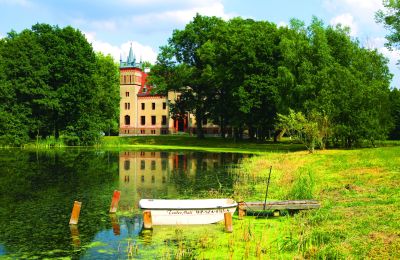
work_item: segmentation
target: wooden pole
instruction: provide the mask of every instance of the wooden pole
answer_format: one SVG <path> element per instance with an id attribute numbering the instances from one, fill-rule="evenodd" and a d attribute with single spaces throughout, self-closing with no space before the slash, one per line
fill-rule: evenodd
<path id="1" fill-rule="evenodd" d="M 74 245 L 74 247 L 79 247 L 80 245 L 79 231 L 77 225 L 69 225 L 70 229 L 72 241 Z"/>
<path id="2" fill-rule="evenodd" d="M 74 201 L 74 205 L 72 210 L 71 217 L 69 223 L 70 224 L 74 225 L 78 224 L 79 216 L 80 215 L 81 205 L 83 203 L 76 201 Z"/>
<path id="3" fill-rule="evenodd" d="M 233 232 L 232 219 L 232 214 L 230 212 L 226 212 L 224 213 L 225 227 L 225 231 L 229 233 L 232 233 Z"/>
<path id="4" fill-rule="evenodd" d="M 143 217 L 144 229 L 151 229 L 152 227 L 152 222 L 151 211 L 149 210 L 145 210 L 143 213 Z"/>
<path id="5" fill-rule="evenodd" d="M 265 211 L 266 206 L 266 202 L 268 193 L 268 189 L 269 187 L 271 174 L 272 168 L 272 166 L 270 166 L 270 169 L 268 179 L 266 191 L 264 202 L 263 210 Z"/>
<path id="6" fill-rule="evenodd" d="M 115 236 L 116 235 L 120 235 L 120 227 L 118 218 L 116 214 L 109 214 L 112 226 L 112 228 Z"/>
<path id="7" fill-rule="evenodd" d="M 116 213 L 118 205 L 120 198 L 120 191 L 116 190 L 114 190 L 112 201 L 111 203 L 109 212 L 112 213 Z"/>
<path id="8" fill-rule="evenodd" d="M 238 219 L 241 220 L 243 219 L 246 214 L 245 205 L 245 203 L 243 202 L 239 202 L 238 205 Z"/>

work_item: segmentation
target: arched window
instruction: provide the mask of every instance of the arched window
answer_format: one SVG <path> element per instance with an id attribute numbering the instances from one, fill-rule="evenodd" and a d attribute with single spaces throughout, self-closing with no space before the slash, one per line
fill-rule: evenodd
<path id="1" fill-rule="evenodd" d="M 130 168 L 130 161 L 129 160 L 125 160 L 124 163 L 124 168 L 125 170 L 129 170 Z"/>
<path id="2" fill-rule="evenodd" d="M 125 125 L 130 125 L 130 117 L 131 116 L 127 115 L 125 117 Z"/>

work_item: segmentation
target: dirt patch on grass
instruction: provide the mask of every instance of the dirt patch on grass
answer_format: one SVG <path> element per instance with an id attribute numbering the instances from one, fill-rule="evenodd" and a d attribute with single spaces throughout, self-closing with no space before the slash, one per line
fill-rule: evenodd
<path id="1" fill-rule="evenodd" d="M 377 258 L 382 259 L 397 259 L 400 255 L 400 238 L 398 234 L 393 234 L 381 232 L 373 232 L 368 235 L 368 239 L 373 246 L 371 248 L 368 253 L 368 257 L 373 259 Z"/>

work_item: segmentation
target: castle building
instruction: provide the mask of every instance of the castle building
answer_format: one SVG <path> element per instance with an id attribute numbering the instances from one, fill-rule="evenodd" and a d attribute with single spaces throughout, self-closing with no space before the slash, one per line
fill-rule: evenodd
<path id="1" fill-rule="evenodd" d="M 195 133 L 195 119 L 193 115 L 189 113 L 183 115 L 178 119 L 173 119 L 170 115 L 169 105 L 179 98 L 180 94 L 170 90 L 167 95 L 154 94 L 151 92 L 152 86 L 148 85 L 146 78 L 150 68 L 144 68 L 142 62 L 136 62 L 131 45 L 126 62 L 120 60 L 120 120 L 119 135 L 123 136 L 138 135 L 152 135 L 173 134 L 181 132 Z M 204 122 L 204 126 L 205 134 L 213 134 L 215 135 L 219 133 L 219 127 L 210 123 Z"/>

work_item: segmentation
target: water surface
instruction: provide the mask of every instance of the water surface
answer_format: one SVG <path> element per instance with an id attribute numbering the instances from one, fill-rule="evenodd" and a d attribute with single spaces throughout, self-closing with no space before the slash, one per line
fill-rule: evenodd
<path id="1" fill-rule="evenodd" d="M 222 195 L 229 197 L 232 193 L 233 180 L 229 172 L 231 166 L 237 164 L 243 156 L 239 154 L 190 152 L 132 151 L 115 152 L 87 149 L 69 149 L 61 151 L 48 151 L 42 152 L 18 150 L 0 150 L 0 258 L 40 258 L 125 259 L 130 256 L 141 258 L 167 256 L 173 253 L 173 248 L 179 246 L 176 240 L 185 239 L 186 234 L 198 231 L 205 232 L 209 229 L 216 230 L 213 225 L 198 227 L 160 228 L 149 231 L 142 231 L 142 219 L 137 202 L 142 198 L 214 198 Z M 83 202 L 78 225 L 74 226 L 68 224 L 74 200 Z M 121 197 L 118 214 L 111 216 L 108 212 L 114 190 L 121 190 Z M 160 252 L 160 244 L 165 252 Z"/>

